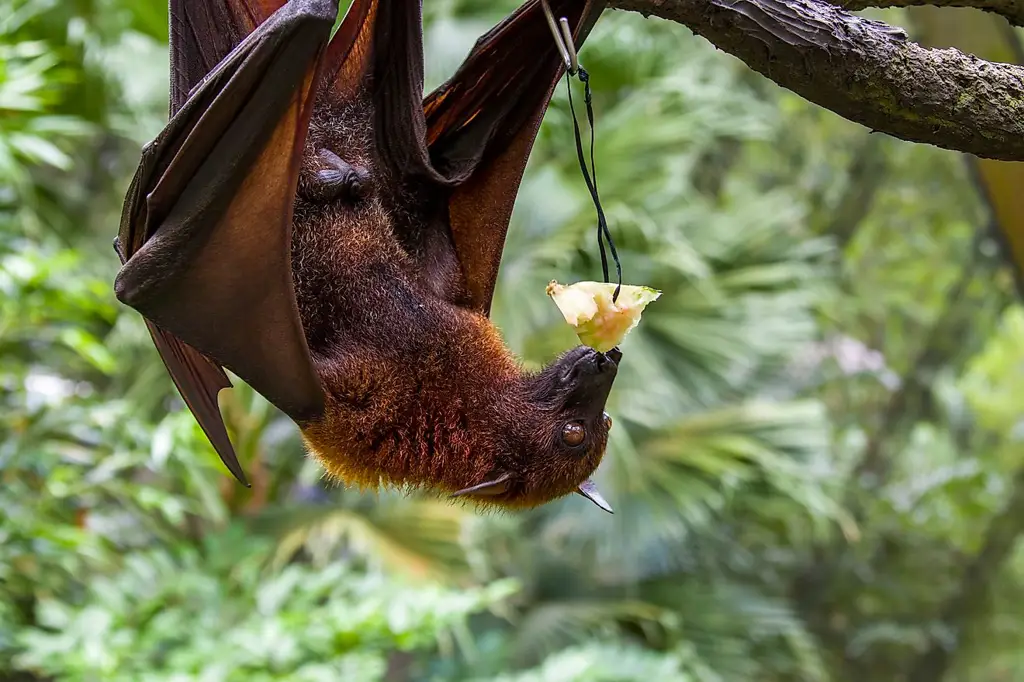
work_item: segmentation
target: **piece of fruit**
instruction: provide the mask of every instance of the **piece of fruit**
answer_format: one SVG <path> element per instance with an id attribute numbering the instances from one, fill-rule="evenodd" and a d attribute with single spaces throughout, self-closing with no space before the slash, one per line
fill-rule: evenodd
<path id="1" fill-rule="evenodd" d="M 619 344 L 629 331 L 636 327 L 646 306 L 661 295 L 660 291 L 644 286 L 622 285 L 616 302 L 612 300 L 617 284 L 585 281 L 570 285 L 561 285 L 552 279 L 546 290 L 568 323 L 573 326 L 577 335 L 582 343 L 600 352 L 606 352 Z"/>

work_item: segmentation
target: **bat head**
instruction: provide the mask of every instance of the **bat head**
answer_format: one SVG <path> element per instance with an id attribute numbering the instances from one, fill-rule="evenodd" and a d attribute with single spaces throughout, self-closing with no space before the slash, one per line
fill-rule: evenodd
<path id="1" fill-rule="evenodd" d="M 512 508 L 533 507 L 575 492 L 584 496 L 606 511 L 613 511 L 589 479 L 604 457 L 612 421 L 604 409 L 623 354 L 616 348 L 604 353 L 580 346 L 564 354 L 541 372 L 528 378 L 523 385 L 525 394 L 514 413 L 506 415 L 507 455 L 497 462 L 500 469 L 484 483 L 456 493 L 482 503 Z"/>
<path id="2" fill-rule="evenodd" d="M 610 513 L 611 509 L 588 479 L 603 459 L 612 419 L 604 410 L 622 355 L 617 348 L 603 353 L 581 346 L 568 352 L 546 368 L 530 382 L 530 401 L 535 407 L 537 416 L 526 436 L 534 456 L 524 477 L 528 489 L 537 491 L 549 498 L 576 491 Z"/>

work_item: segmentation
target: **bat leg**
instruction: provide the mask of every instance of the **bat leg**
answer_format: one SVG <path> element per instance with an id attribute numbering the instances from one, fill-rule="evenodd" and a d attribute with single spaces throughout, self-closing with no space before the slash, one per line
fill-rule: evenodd
<path id="1" fill-rule="evenodd" d="M 251 33 L 197 86 L 157 139 L 146 148 L 125 204 L 117 247 L 124 264 L 114 284 L 117 297 L 147 318 L 162 356 L 183 396 L 229 468 L 242 480 L 241 470 L 227 439 L 213 436 L 224 431 L 216 405 L 216 393 L 228 383 L 221 366 L 229 369 L 296 421 L 314 418 L 323 411 L 323 393 L 309 353 L 295 301 L 291 271 L 291 227 L 292 205 L 323 54 L 337 12 L 333 0 L 291 0 Z"/>

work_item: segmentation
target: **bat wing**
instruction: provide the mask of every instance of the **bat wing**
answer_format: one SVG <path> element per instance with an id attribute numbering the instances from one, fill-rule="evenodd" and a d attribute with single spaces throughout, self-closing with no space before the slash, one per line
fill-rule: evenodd
<path id="1" fill-rule="evenodd" d="M 208 74 L 198 75 L 234 38 L 216 46 L 201 32 L 175 38 L 182 46 L 171 63 L 199 59 L 172 88 L 172 111 L 177 97 L 184 99 L 159 137 L 146 147 L 126 199 L 116 248 L 124 264 L 114 285 L 119 300 L 139 311 L 147 320 L 155 342 L 180 392 L 229 469 L 244 483 L 244 476 L 228 439 L 217 404 L 218 390 L 231 385 L 220 366 L 229 368 L 297 422 L 314 417 L 323 410 L 323 394 L 308 351 L 293 294 L 290 263 L 292 203 L 322 57 L 337 11 L 332 0 L 294 0 L 273 12 L 224 56 Z M 178 27 L 190 25 L 188 12 L 231 9 L 239 13 L 229 27 L 241 34 L 247 21 L 258 22 L 279 2 L 178 2 Z"/>
<path id="2" fill-rule="evenodd" d="M 388 173 L 409 180 L 424 181 L 449 197 L 446 216 L 451 238 L 469 293 L 469 305 L 485 314 L 489 311 L 509 221 L 526 163 L 554 88 L 565 70 L 539 0 L 530 0 L 480 39 L 453 78 L 423 99 L 422 3 L 418 0 L 353 0 L 347 16 L 333 39 L 325 68 L 326 80 L 332 82 L 329 96 L 341 103 L 366 93 L 373 105 L 376 153 Z M 602 0 L 550 0 L 554 15 L 568 19 L 577 47 L 583 44 L 604 6 Z M 424 262 L 433 260 L 428 250 Z"/>
<path id="3" fill-rule="evenodd" d="M 431 168 L 425 141 L 425 124 L 421 104 L 424 90 L 422 27 L 422 0 L 353 0 L 343 22 L 331 42 L 325 68 L 326 80 L 330 82 L 329 96 L 336 102 L 343 103 L 368 96 L 373 108 L 373 126 L 376 132 L 374 143 L 381 165 L 402 178 L 416 177 L 446 184 Z"/>
<path id="4" fill-rule="evenodd" d="M 543 117 L 564 68 L 539 0 L 530 0 L 479 40 L 454 77 L 425 98 L 426 139 L 432 164 L 439 173 L 456 186 L 449 202 L 449 220 L 454 244 L 474 308 L 488 315 L 509 223 L 525 168 Z M 550 5 L 555 17 L 567 17 L 577 48 L 583 45 L 605 4 L 592 0 L 551 0 Z"/>
<path id="5" fill-rule="evenodd" d="M 284 0 L 169 0 L 171 86 L 170 107 L 172 116 L 183 106 L 193 88 L 208 74 L 247 36 L 284 4 Z"/>

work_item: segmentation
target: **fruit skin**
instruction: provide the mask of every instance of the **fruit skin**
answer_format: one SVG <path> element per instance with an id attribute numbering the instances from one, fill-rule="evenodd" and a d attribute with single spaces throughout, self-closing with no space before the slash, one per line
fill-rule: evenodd
<path id="1" fill-rule="evenodd" d="M 619 344 L 629 331 L 636 327 L 646 306 L 660 297 L 661 291 L 646 286 L 622 285 L 615 303 L 612 299 L 617 284 L 585 281 L 570 285 L 561 285 L 552 279 L 546 290 L 568 323 L 573 326 L 582 343 L 600 352 L 607 352 Z"/>

